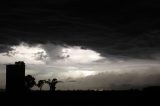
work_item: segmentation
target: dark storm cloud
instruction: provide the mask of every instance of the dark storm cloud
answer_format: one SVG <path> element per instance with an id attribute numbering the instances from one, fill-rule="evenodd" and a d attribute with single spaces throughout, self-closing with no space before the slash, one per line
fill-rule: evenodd
<path id="1" fill-rule="evenodd" d="M 98 2 L 92 1 L 93 2 L 85 1 L 81 1 L 77 0 L 73 2 L 72 0 L 67 1 L 61 0 L 61 4 L 59 1 L 50 1 L 48 0 L 44 2 L 15 2 L 5 3 L 6 7 L 1 13 L 0 22 L 1 22 L 0 29 L 0 45 L 6 45 L 6 48 L 2 46 L 1 51 L 8 50 L 9 45 L 16 45 L 20 42 L 24 41 L 31 44 L 38 43 L 45 43 L 50 42 L 60 44 L 79 45 L 84 47 L 93 49 L 99 52 L 103 55 L 127 56 L 132 57 L 144 57 L 142 58 L 150 57 L 150 55 L 155 53 L 159 53 L 160 41 L 159 31 L 160 18 L 158 10 L 157 3 L 153 1 L 151 2 L 146 1 L 140 2 L 133 1 L 128 2 L 114 1 L 110 1 L 106 3 L 102 2 Z"/>

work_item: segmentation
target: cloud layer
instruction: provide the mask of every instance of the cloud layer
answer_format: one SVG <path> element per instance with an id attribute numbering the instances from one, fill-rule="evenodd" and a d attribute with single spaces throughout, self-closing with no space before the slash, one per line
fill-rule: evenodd
<path id="1" fill-rule="evenodd" d="M 68 2 L 62 0 L 63 2 L 59 4 L 58 1 L 49 1 L 41 3 L 32 2 L 11 2 L 5 7 L 9 7 L 9 9 L 3 9 L 2 14 L 1 20 L 0 41 L 0 51 L 2 52 L 10 50 L 10 46 L 14 45 L 18 45 L 21 41 L 27 42 L 32 45 L 41 43 L 43 44 L 48 42 L 61 45 L 66 45 L 80 46 L 94 50 L 98 52 L 104 56 L 110 55 L 119 56 L 125 56 L 137 58 L 155 58 L 152 55 L 159 53 L 160 40 L 159 33 L 159 24 L 160 22 L 158 14 L 157 16 L 158 8 L 155 7 L 157 3 L 153 1 L 151 3 L 147 1 L 145 2 L 138 2 L 134 1 L 126 2 L 116 1 L 111 1 L 107 3 L 96 2 L 92 1 L 93 5 L 89 4 L 91 2 L 77 0 L 75 3 L 71 0 L 67 1 Z M 104 4 L 105 8 L 101 5 Z M 97 6 L 97 8 L 94 7 Z"/>
<path id="2" fill-rule="evenodd" d="M 70 82 L 62 84 L 58 84 L 58 89 L 68 90 L 79 89 L 88 90 L 86 89 L 99 90 L 119 90 L 136 89 L 142 89 L 149 86 L 159 86 L 160 84 L 159 79 L 160 81 L 160 70 L 154 69 L 150 69 L 146 70 L 137 70 L 140 71 L 144 71 L 139 73 L 135 70 L 132 70 L 132 72 L 118 74 L 116 73 L 110 73 L 106 72 L 91 76 L 86 77 L 82 79 L 77 79 L 76 82 Z"/>
<path id="3" fill-rule="evenodd" d="M 157 13 L 159 12 L 159 6 L 156 1 L 152 0 L 152 4 L 150 1 L 134 1 L 122 2 L 121 0 L 117 1 L 109 1 L 106 3 L 94 1 L 90 2 L 85 0 L 67 0 L 54 1 L 46 0 L 48 1 L 30 2 L 26 1 L 22 2 L 18 1 L 2 3 L 0 21 L 0 64 L 6 64 L 21 60 L 25 60 L 27 67 L 26 73 L 34 75 L 39 79 L 45 79 L 55 77 L 65 80 L 77 80 L 77 85 L 69 84 L 67 88 L 62 84 L 58 87 L 62 89 L 68 89 L 72 88 L 76 89 L 80 88 L 85 89 L 116 89 L 154 85 L 159 85 L 158 81 L 160 57 L 160 26 L 159 28 L 160 21 L 160 17 Z M 4 76 L 4 69 L 0 69 L 3 71 L 1 75 Z M 22 45 L 21 42 L 25 42 Z M 151 78 L 152 75 L 155 78 Z M 85 78 L 83 79 L 77 79 L 79 78 Z"/>
<path id="4" fill-rule="evenodd" d="M 1 53 L 0 56 L 1 57 L 0 64 L 4 64 L 1 67 L 1 81 L 3 81 L 1 87 L 3 88 L 5 84 L 5 64 L 12 63 L 20 60 L 26 62 L 26 74 L 30 74 L 34 76 L 37 81 L 41 79 L 57 78 L 60 80 L 64 81 L 64 83 L 58 84 L 57 89 L 65 90 L 70 89 L 106 89 L 104 90 L 119 89 L 142 88 L 148 86 L 155 85 L 159 85 L 159 76 L 160 72 L 159 67 L 160 62 L 158 58 L 157 60 L 145 59 L 123 58 L 109 56 L 107 57 L 103 57 L 97 52 L 93 50 L 84 48 L 78 46 L 60 45 L 55 45 L 50 43 L 46 44 L 39 44 L 32 46 L 25 43 L 22 43 L 17 46 L 11 46 L 12 50 L 6 53 Z M 47 89 L 47 87 L 43 89 Z"/>

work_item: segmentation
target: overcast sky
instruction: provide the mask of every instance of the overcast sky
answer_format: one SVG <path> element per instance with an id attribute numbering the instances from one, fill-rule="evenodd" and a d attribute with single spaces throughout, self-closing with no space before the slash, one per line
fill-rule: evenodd
<path id="1" fill-rule="evenodd" d="M 24 61 L 26 64 L 26 75 L 29 74 L 33 75 L 37 81 L 40 79 L 57 78 L 65 82 L 57 84 L 57 89 L 100 89 L 104 89 L 108 90 L 113 89 L 119 89 L 142 88 L 148 86 L 155 86 L 160 85 L 160 30 L 159 23 L 160 25 L 159 4 L 155 0 L 149 1 L 114 1 L 110 1 L 105 3 L 100 1 L 74 0 L 61 0 L 53 1 L 49 0 L 32 2 L 15 0 L 11 2 L 3 2 L 1 7 L 0 22 L 0 80 L 1 88 L 5 88 L 5 65 L 17 61 Z M 47 89 L 46 85 L 43 89 Z"/>

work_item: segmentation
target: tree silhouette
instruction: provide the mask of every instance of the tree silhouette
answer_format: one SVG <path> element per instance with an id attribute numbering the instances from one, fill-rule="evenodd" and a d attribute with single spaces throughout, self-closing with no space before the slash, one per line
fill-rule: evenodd
<path id="1" fill-rule="evenodd" d="M 40 89 L 41 92 L 43 86 L 46 81 L 44 80 L 39 80 L 37 85 Z"/>
<path id="2" fill-rule="evenodd" d="M 58 80 L 54 78 L 54 80 L 53 78 L 51 82 L 51 79 L 46 80 L 48 81 L 44 80 L 39 80 L 37 84 L 35 85 L 40 88 L 40 92 L 41 91 L 43 86 L 45 83 L 49 85 L 50 91 L 55 91 L 56 87 L 56 84 L 60 82 L 61 82 L 63 81 L 58 81 Z"/>
<path id="3" fill-rule="evenodd" d="M 25 86 L 26 90 L 31 90 L 31 89 L 35 84 L 36 86 L 35 78 L 33 76 L 29 75 L 28 75 L 26 76 L 25 77 Z"/>
<path id="4" fill-rule="evenodd" d="M 47 82 L 46 80 L 45 83 L 47 83 L 49 85 L 50 89 L 50 91 L 55 91 L 56 87 L 56 84 L 60 82 L 61 82 L 63 81 L 58 81 L 56 78 L 52 79 L 52 82 L 49 78 Z"/>

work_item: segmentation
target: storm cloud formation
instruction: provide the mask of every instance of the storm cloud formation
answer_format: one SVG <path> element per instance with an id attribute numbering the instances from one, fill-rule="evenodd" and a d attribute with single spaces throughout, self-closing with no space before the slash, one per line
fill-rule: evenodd
<path id="1" fill-rule="evenodd" d="M 160 41 L 159 32 L 159 25 L 160 21 L 159 19 L 157 3 L 153 1 L 154 2 L 135 2 L 125 2 L 115 1 L 106 3 L 102 2 L 98 2 L 92 1 L 93 2 L 85 1 L 71 1 L 59 3 L 49 1 L 43 2 L 18 2 L 20 1 L 9 2 L 5 5 L 7 9 L 2 10 L 0 38 L 1 50 L 2 51 L 9 49 L 6 45 L 10 45 L 17 44 L 22 41 L 28 42 L 32 44 L 37 43 L 44 43 L 49 42 L 59 44 L 77 45 L 82 46 L 85 48 L 90 48 L 100 52 L 103 55 L 111 54 L 112 55 L 120 55 L 143 58 L 152 57 L 150 54 L 153 54 L 159 52 L 159 39 Z"/>
<path id="2" fill-rule="evenodd" d="M 33 55 L 28 55 L 27 58 L 35 57 L 33 63 L 42 63 L 53 66 L 55 70 L 60 70 L 59 72 L 68 71 L 72 69 L 77 70 L 102 71 L 118 70 L 119 66 L 121 70 L 132 70 L 129 75 L 123 74 L 125 80 L 121 81 L 125 83 L 131 78 L 135 78 L 130 76 L 135 75 L 134 70 L 142 70 L 138 67 L 146 67 L 147 78 L 141 74 L 139 75 L 143 78 L 142 82 L 144 82 L 148 79 L 152 72 L 152 68 L 156 66 L 156 70 L 160 69 L 158 66 L 160 58 L 160 25 L 159 4 L 156 0 L 148 1 L 127 1 L 115 0 L 104 2 L 100 1 L 78 0 L 57 0 L 33 1 L 31 2 L 14 0 L 16 1 L 5 2 L 1 3 L 0 20 L 0 53 L 4 55 L 4 54 L 12 57 L 5 57 L 0 55 L 4 60 L 0 60 L 1 64 L 7 63 L 15 60 L 19 60 L 21 55 L 24 54 L 18 49 L 12 47 L 18 47 L 23 42 L 27 44 L 27 48 L 34 50 Z M 90 60 L 87 57 L 89 63 L 85 64 L 81 58 L 81 63 L 77 63 L 77 59 L 80 59 L 79 57 L 75 59 L 76 56 L 72 53 L 64 55 L 61 50 L 68 48 L 72 51 L 76 49 L 78 53 L 88 53 L 87 50 L 97 56 L 99 56 L 96 61 L 90 61 L 95 59 L 95 57 Z M 92 77 L 87 76 L 86 80 L 89 80 L 93 78 L 93 82 L 99 77 L 103 79 L 103 76 L 98 74 Z M 40 71 L 43 75 L 43 78 L 51 73 L 51 69 L 47 68 L 46 72 Z M 114 76 L 113 81 L 117 82 L 119 77 L 114 74 L 120 71 L 116 71 L 112 76 Z M 32 70 L 40 70 L 34 67 L 28 66 L 28 70 L 37 73 Z M 60 69 L 58 67 L 62 61 L 69 61 L 68 63 L 64 63 Z M 158 76 L 156 81 L 151 79 L 151 86 L 155 81 L 158 85 Z M 134 86 L 138 85 L 138 81 L 132 84 Z M 16 51 L 17 55 L 9 54 Z M 112 79 L 105 79 L 110 82 Z M 69 63 L 70 68 L 66 67 Z M 131 66 L 136 68 L 134 69 L 130 68 Z M 108 78 L 107 74 L 103 75 Z M 37 48 L 39 44 L 41 48 Z M 102 57 L 104 59 L 97 60 Z M 122 61 L 123 65 L 119 65 Z M 89 84 L 81 84 L 85 86 Z M 160 74 L 157 71 L 157 76 Z M 101 83 L 100 84 L 105 86 L 105 84 Z M 55 62 L 60 61 L 59 64 Z M 31 61 L 26 59 L 27 62 Z M 58 73 L 57 71 L 52 73 Z M 140 85 L 146 85 L 144 83 Z M 92 86 L 87 88 L 93 88 Z"/>

